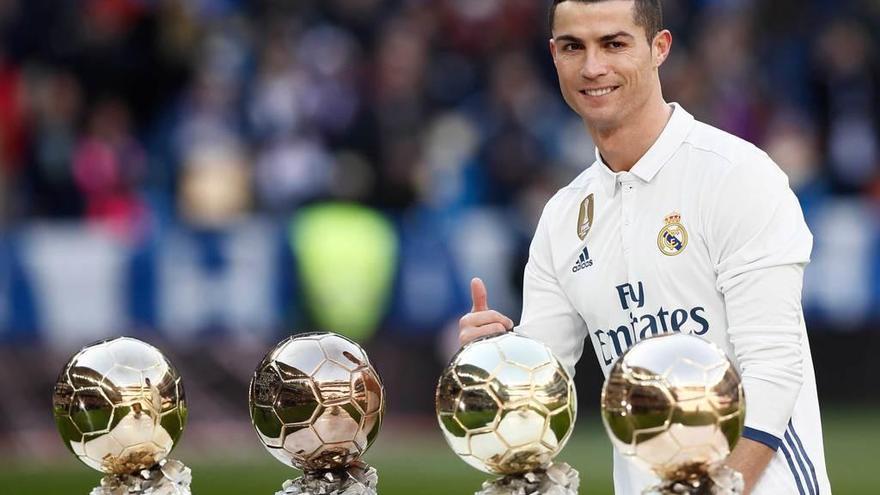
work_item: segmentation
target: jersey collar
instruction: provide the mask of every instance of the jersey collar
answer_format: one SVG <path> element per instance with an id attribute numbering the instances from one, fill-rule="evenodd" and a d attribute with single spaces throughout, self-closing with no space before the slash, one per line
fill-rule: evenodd
<path id="1" fill-rule="evenodd" d="M 617 185 L 623 178 L 631 175 L 637 177 L 645 182 L 650 182 L 675 153 L 684 141 L 692 129 L 695 122 L 694 117 L 677 103 L 671 103 L 673 110 L 672 115 L 658 138 L 645 154 L 640 158 L 629 172 L 613 172 L 603 160 L 597 146 L 595 150 L 597 164 L 600 169 L 598 175 L 603 186 L 610 195 L 614 194 Z"/>

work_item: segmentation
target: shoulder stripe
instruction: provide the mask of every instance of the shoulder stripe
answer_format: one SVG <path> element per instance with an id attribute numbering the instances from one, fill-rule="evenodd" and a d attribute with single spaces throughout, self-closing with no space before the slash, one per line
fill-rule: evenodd
<path id="1" fill-rule="evenodd" d="M 788 426 L 800 452 L 810 468 L 810 474 L 813 483 L 816 489 L 816 494 L 820 494 L 820 489 L 814 465 L 804 447 L 796 431 L 791 419 Z"/>
<path id="2" fill-rule="evenodd" d="M 780 449 L 784 455 L 787 462 L 791 471 L 795 481 L 798 489 L 799 495 L 806 495 L 801 481 L 800 476 L 792 460 L 791 454 L 788 451 L 788 447 L 784 444 L 780 445 Z"/>
<path id="3" fill-rule="evenodd" d="M 800 469 L 800 472 L 803 476 L 805 486 L 806 485 L 810 495 L 816 495 L 816 490 L 808 476 L 801 454 L 795 446 L 791 435 L 789 431 L 785 431 L 785 437 L 786 445 L 792 452 L 796 462 Z"/>

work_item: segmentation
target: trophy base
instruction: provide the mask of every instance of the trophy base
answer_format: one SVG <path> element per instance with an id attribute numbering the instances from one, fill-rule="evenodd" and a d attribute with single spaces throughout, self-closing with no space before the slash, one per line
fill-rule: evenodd
<path id="1" fill-rule="evenodd" d="M 192 477 L 191 470 L 180 461 L 169 459 L 164 459 L 150 469 L 142 470 L 135 474 L 119 475 L 109 475 L 102 478 L 100 486 L 93 489 L 89 495 L 191 495 L 191 486 Z"/>
<path id="2" fill-rule="evenodd" d="M 327 471 L 305 472 L 303 477 L 286 481 L 281 488 L 275 495 L 377 495 L 378 475 L 375 469 L 361 462 L 355 462 L 344 469 L 333 471 Z"/>
<path id="3" fill-rule="evenodd" d="M 484 482 L 481 490 L 474 495 L 577 495 L 580 482 L 579 473 L 566 463 L 553 463 L 543 469 L 512 475 L 508 475 L 493 481 Z"/>
<path id="4" fill-rule="evenodd" d="M 742 495 L 744 491 L 744 482 L 742 474 L 720 463 L 719 463 L 711 466 L 699 465 L 686 466 L 666 475 L 667 479 L 660 484 L 642 491 L 644 495 Z"/>

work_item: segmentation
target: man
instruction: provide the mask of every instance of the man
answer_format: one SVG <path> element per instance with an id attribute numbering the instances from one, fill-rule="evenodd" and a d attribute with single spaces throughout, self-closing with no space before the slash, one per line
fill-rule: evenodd
<path id="1" fill-rule="evenodd" d="M 551 10 L 551 51 L 565 102 L 580 115 L 597 148 L 596 162 L 548 202 L 535 233 L 524 277 L 524 311 L 516 331 L 548 343 L 571 371 L 583 352 L 583 338 L 589 338 L 606 376 L 615 360 L 636 342 L 660 333 L 679 332 L 698 335 L 719 345 L 738 364 L 748 402 L 745 434 L 726 462 L 744 476 L 747 494 L 770 495 L 831 493 L 826 474 L 815 380 L 801 309 L 802 270 L 808 261 L 813 239 L 785 176 L 765 153 L 748 143 L 693 119 L 682 107 L 664 102 L 658 71 L 671 50 L 672 34 L 663 28 L 659 0 L 554 0 Z M 485 285 L 478 278 L 472 281 L 473 310 L 459 322 L 462 345 L 477 337 L 514 328 L 510 318 L 488 309 Z M 636 495 L 658 481 L 615 453 L 615 490 L 620 495 Z"/>

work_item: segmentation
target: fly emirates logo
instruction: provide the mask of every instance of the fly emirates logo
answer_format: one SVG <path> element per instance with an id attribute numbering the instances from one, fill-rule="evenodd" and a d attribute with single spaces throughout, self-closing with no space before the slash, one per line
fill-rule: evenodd
<path id="1" fill-rule="evenodd" d="M 629 312 L 630 321 L 610 330 L 597 330 L 592 333 L 596 338 L 605 366 L 609 365 L 622 355 L 626 350 L 637 342 L 650 337 L 669 332 L 686 333 L 700 336 L 708 333 L 709 325 L 704 307 L 682 308 L 665 308 L 661 306 L 655 312 L 648 312 L 645 308 L 645 294 L 643 282 L 639 281 L 636 285 L 627 283 L 616 287 L 622 309 Z"/>

